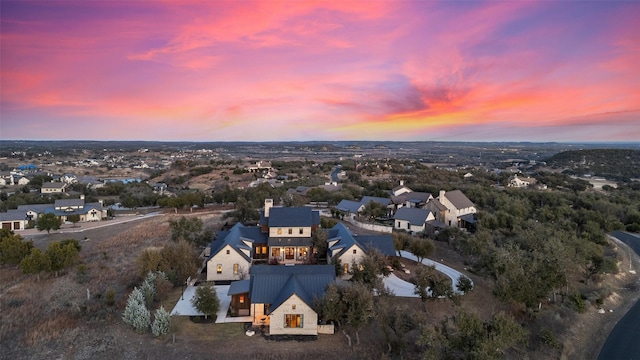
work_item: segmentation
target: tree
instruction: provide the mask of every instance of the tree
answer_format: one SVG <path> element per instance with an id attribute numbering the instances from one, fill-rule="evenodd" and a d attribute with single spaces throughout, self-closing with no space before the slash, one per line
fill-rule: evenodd
<path id="1" fill-rule="evenodd" d="M 23 273 L 28 274 L 36 274 L 38 282 L 40 279 L 40 272 L 50 271 L 51 265 L 51 261 L 49 257 L 45 254 L 38 248 L 32 248 L 30 254 L 25 257 L 20 263 L 20 267 Z"/>
<path id="2" fill-rule="evenodd" d="M 33 246 L 33 241 L 23 241 L 22 237 L 11 232 L 3 232 L 2 238 L 0 238 L 0 264 L 18 265 L 30 253 Z"/>
<path id="3" fill-rule="evenodd" d="M 458 278 L 456 285 L 457 290 L 465 294 L 472 290 L 473 288 L 473 282 L 467 277 L 463 275 Z"/>
<path id="4" fill-rule="evenodd" d="M 56 277 L 60 271 L 65 269 L 78 263 L 80 259 L 78 248 L 74 242 L 66 242 L 53 242 L 48 245 L 45 253 L 49 258 L 51 262 L 50 271 L 55 272 Z"/>
<path id="5" fill-rule="evenodd" d="M 194 307 L 205 315 L 205 320 L 210 315 L 216 314 L 220 306 L 220 303 L 216 292 L 214 288 L 211 283 L 206 283 L 197 287 L 195 295 L 191 300 Z"/>
<path id="6" fill-rule="evenodd" d="M 151 327 L 153 335 L 157 337 L 162 337 L 168 333 L 170 328 L 170 314 L 165 310 L 163 306 L 156 310 L 153 323 L 152 323 Z"/>
<path id="7" fill-rule="evenodd" d="M 198 257 L 198 254 L 194 245 L 183 240 L 179 240 L 178 243 L 169 244 L 162 248 L 161 253 L 162 261 L 159 269 L 167 274 L 170 280 L 176 285 L 180 285 L 189 277 L 195 277 L 197 274 L 201 263 Z"/>
<path id="8" fill-rule="evenodd" d="M 46 230 L 49 235 L 51 230 L 58 230 L 62 224 L 61 219 L 52 213 L 47 213 L 39 216 L 37 223 L 37 229 L 40 231 Z"/>
<path id="9" fill-rule="evenodd" d="M 355 282 L 350 285 L 343 288 L 342 301 L 344 301 L 346 305 L 346 309 L 345 320 L 348 325 L 353 328 L 356 335 L 356 343 L 360 344 L 359 334 L 359 330 L 373 318 L 374 314 L 374 306 L 373 295 L 370 289 L 366 285 L 356 282 Z"/>
<path id="10" fill-rule="evenodd" d="M 130 294 L 123 316 L 123 321 L 136 330 L 140 335 L 149 329 L 150 323 L 150 311 L 146 308 L 144 296 L 141 290 L 136 287 Z"/>
<path id="11" fill-rule="evenodd" d="M 173 241 L 177 241 L 181 239 L 197 244 L 206 244 L 209 239 L 203 239 L 203 221 L 196 217 L 187 218 L 183 216 L 176 220 L 170 220 L 169 224 L 171 231 L 171 237 Z"/>
<path id="12" fill-rule="evenodd" d="M 393 235 L 394 248 L 399 253 L 397 254 L 401 256 L 401 251 L 407 249 L 411 243 L 413 237 L 408 234 L 400 232 L 394 232 Z"/>
<path id="13" fill-rule="evenodd" d="M 413 238 L 411 241 L 409 248 L 410 252 L 414 254 L 417 258 L 419 263 L 421 263 L 423 259 L 431 255 L 434 250 L 434 246 L 431 240 L 427 239 Z"/>
<path id="14" fill-rule="evenodd" d="M 69 215 L 65 218 L 67 218 L 67 221 L 69 221 L 73 223 L 73 227 L 76 227 L 76 223 L 80 221 L 80 215 L 78 214 L 72 214 L 74 215 Z"/>
<path id="15" fill-rule="evenodd" d="M 390 273 L 388 266 L 387 258 L 375 249 L 371 249 L 368 254 L 362 257 L 359 264 L 353 263 L 351 267 L 352 269 L 352 280 L 360 282 L 371 289 L 376 288 L 380 289 L 382 286 L 379 275 L 386 276 Z"/>

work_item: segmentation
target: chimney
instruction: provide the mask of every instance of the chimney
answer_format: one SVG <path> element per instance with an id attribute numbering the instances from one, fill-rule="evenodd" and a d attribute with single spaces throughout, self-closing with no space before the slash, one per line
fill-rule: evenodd
<path id="1" fill-rule="evenodd" d="M 264 214 L 265 218 L 269 218 L 270 208 L 273 207 L 273 199 L 265 199 Z"/>
<path id="2" fill-rule="evenodd" d="M 441 203 L 444 199 L 445 192 L 444 190 L 440 190 L 438 199 Z"/>
<path id="3" fill-rule="evenodd" d="M 404 186 L 404 180 L 400 180 L 400 186 Z"/>
<path id="4" fill-rule="evenodd" d="M 85 199 L 85 195 L 83 194 L 81 194 L 80 197 L 81 200 L 84 200 Z"/>

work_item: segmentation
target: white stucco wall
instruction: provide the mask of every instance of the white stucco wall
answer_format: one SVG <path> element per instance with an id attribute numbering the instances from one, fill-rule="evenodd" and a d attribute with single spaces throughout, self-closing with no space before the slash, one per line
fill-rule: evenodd
<path id="1" fill-rule="evenodd" d="M 294 294 L 270 314 L 270 329 L 269 331 L 271 335 L 317 335 L 317 326 L 318 320 L 317 313 L 310 307 L 301 300 L 298 296 Z M 285 314 L 302 314 L 302 328 L 285 328 Z"/>
<path id="2" fill-rule="evenodd" d="M 233 264 L 239 264 L 239 272 L 248 272 L 250 265 L 248 261 L 230 246 L 226 245 L 215 255 L 207 261 L 207 281 L 218 281 L 239 280 L 241 275 L 233 273 Z M 222 271 L 219 275 L 217 272 L 217 265 L 222 264 Z M 229 254 L 227 254 L 227 250 L 229 250 Z"/>

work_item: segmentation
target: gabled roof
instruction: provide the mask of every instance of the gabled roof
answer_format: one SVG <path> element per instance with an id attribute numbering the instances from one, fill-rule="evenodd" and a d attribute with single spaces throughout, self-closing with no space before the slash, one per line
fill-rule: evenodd
<path id="1" fill-rule="evenodd" d="M 439 200 L 434 198 L 435 199 L 430 200 L 430 203 L 434 205 L 438 211 L 443 211 L 447 210 L 447 207 L 442 204 Z"/>
<path id="2" fill-rule="evenodd" d="M 310 307 L 314 307 L 314 298 L 319 298 L 323 295 L 326 288 L 331 282 L 335 281 L 335 267 L 332 265 L 302 265 L 288 266 L 266 265 L 253 265 L 250 270 L 250 296 L 252 303 L 258 303 L 271 304 L 270 311 L 274 310 L 280 305 L 294 294 L 298 296 Z"/>
<path id="3" fill-rule="evenodd" d="M 458 209 L 473 207 L 476 206 L 459 190 L 455 190 L 444 193 L 444 196 Z"/>
<path id="4" fill-rule="evenodd" d="M 408 201 L 419 203 L 422 202 L 426 202 L 431 196 L 431 194 L 422 192 L 410 192 L 408 193 L 404 193 L 396 196 L 392 196 L 391 199 L 393 203 L 398 204 L 404 203 Z"/>
<path id="5" fill-rule="evenodd" d="M 398 185 L 391 190 L 391 194 L 395 196 L 395 194 L 399 191 L 403 189 L 408 190 L 406 191 L 411 192 L 414 190 L 412 190 L 408 187 L 404 185 Z"/>
<path id="6" fill-rule="evenodd" d="M 421 226 L 425 224 L 431 212 L 430 210 L 415 208 L 401 207 L 403 208 L 398 209 L 394 216 L 394 219 L 408 221 L 412 225 Z"/>
<path id="7" fill-rule="evenodd" d="M 347 212 L 356 213 L 357 213 L 360 208 L 363 205 L 359 202 L 358 202 L 350 200 L 341 200 L 339 204 L 336 207 L 338 210 Z"/>
<path id="8" fill-rule="evenodd" d="M 51 188 L 60 189 L 67 186 L 67 184 L 62 182 L 46 182 L 42 184 L 42 188 Z"/>
<path id="9" fill-rule="evenodd" d="M 335 255 L 341 256 L 346 251 L 350 248 L 355 245 L 359 247 L 366 252 L 368 249 L 375 248 L 384 254 L 390 256 L 395 255 L 395 251 L 393 243 L 393 239 L 391 235 L 354 236 L 346 227 L 343 223 L 339 223 L 329 230 L 327 242 L 329 243 L 334 240 L 338 240 L 329 248 L 331 252 L 339 250 Z"/>
<path id="10" fill-rule="evenodd" d="M 62 207 L 83 207 L 84 205 L 84 200 L 82 199 L 57 199 L 59 200 L 55 200 L 54 206 L 57 208 Z"/>
<path id="11" fill-rule="evenodd" d="M 223 231 L 219 232 L 215 240 L 211 242 L 210 249 L 210 257 L 206 260 L 209 260 L 220 252 L 224 247 L 228 245 L 243 257 L 246 261 L 251 261 L 251 257 L 246 255 L 242 250 L 248 250 L 251 252 L 253 250 L 242 241 L 247 240 L 251 241 L 253 240 L 242 236 L 242 229 L 246 227 L 240 223 L 236 223 L 229 231 Z"/>
<path id="12" fill-rule="evenodd" d="M 20 221 L 25 220 L 26 215 L 24 211 L 21 211 L 17 209 L 11 209 L 6 212 L 0 212 L 0 221 Z"/>
<path id="13" fill-rule="evenodd" d="M 386 198 L 369 196 L 364 196 L 361 201 L 360 203 L 364 205 L 368 204 L 368 203 L 373 201 L 374 202 L 379 203 L 385 206 L 387 206 L 391 203 L 391 199 L 390 198 Z"/>
<path id="14" fill-rule="evenodd" d="M 40 214 L 44 213 L 46 209 L 55 207 L 54 206 L 54 204 L 27 204 L 23 205 L 19 205 L 17 209 L 19 211 L 21 211 L 25 213 L 28 211 L 32 211 L 37 213 Z"/>

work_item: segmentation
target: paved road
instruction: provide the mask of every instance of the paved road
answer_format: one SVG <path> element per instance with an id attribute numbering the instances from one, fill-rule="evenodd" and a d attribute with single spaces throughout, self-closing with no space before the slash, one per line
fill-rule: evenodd
<path id="1" fill-rule="evenodd" d="M 598 356 L 598 360 L 623 359 L 640 359 L 640 301 L 638 301 L 616 325 L 608 337 Z M 612 236 L 628 245 L 636 254 L 640 255 L 640 236 L 619 231 L 615 231 Z"/>

